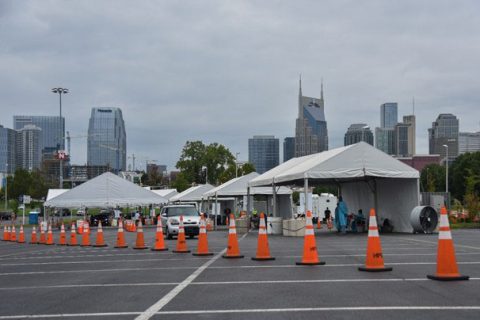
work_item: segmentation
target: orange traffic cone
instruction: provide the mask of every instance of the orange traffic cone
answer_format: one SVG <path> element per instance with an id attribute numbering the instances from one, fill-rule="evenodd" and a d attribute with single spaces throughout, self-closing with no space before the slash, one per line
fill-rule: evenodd
<path id="1" fill-rule="evenodd" d="M 317 219 L 317 229 L 322 229 L 321 220 L 319 216 Z"/>
<path id="2" fill-rule="evenodd" d="M 157 226 L 155 238 L 155 242 L 154 247 L 150 250 L 155 251 L 164 251 L 168 250 L 168 249 L 165 244 L 163 233 L 163 229 L 161 220 L 161 216 L 158 216 L 157 222 Z"/>
<path id="3" fill-rule="evenodd" d="M 71 228 L 70 236 L 70 240 L 68 244 L 66 245 L 71 246 L 77 246 L 79 245 L 77 240 L 77 236 L 75 222 L 73 222 Z"/>
<path id="4" fill-rule="evenodd" d="M 385 267 L 383 257 L 381 244 L 378 229 L 376 218 L 375 209 L 372 208 L 370 211 L 369 224 L 368 238 L 365 267 L 359 267 L 358 270 L 362 271 L 375 272 L 390 271 L 393 269 L 390 267 Z"/>
<path id="5" fill-rule="evenodd" d="M 16 232 L 15 225 L 12 225 L 10 235 L 10 241 L 12 242 L 16 242 L 17 238 L 16 236 Z"/>
<path id="6" fill-rule="evenodd" d="M 7 236 L 6 240 L 7 239 L 6 241 L 11 241 L 11 227 L 9 226 L 7 226 Z"/>
<path id="7" fill-rule="evenodd" d="M 296 262 L 296 265 L 323 265 L 326 263 L 319 260 L 314 232 L 314 229 L 312 221 L 312 213 L 309 211 L 307 211 L 305 230 L 304 241 L 304 247 L 302 261 L 300 262 Z"/>
<path id="8" fill-rule="evenodd" d="M 222 255 L 223 258 L 230 258 L 228 259 L 237 258 L 243 258 L 244 256 L 240 254 L 235 224 L 235 219 L 233 214 L 230 214 L 229 223 L 230 221 L 229 227 L 229 231 L 227 249 L 226 254 Z"/>
<path id="9" fill-rule="evenodd" d="M 186 241 L 185 236 L 185 232 L 183 222 L 183 217 L 181 214 L 180 218 L 179 227 L 177 238 L 177 242 L 176 249 L 171 252 L 178 253 L 188 253 L 191 251 L 189 250 L 188 250 Z"/>
<path id="10" fill-rule="evenodd" d="M 143 220 L 139 219 L 137 229 L 137 233 L 135 246 L 132 248 L 139 250 L 146 249 L 149 247 L 145 246 L 144 235 L 143 230 L 142 221 Z"/>
<path id="11" fill-rule="evenodd" d="M 98 222 L 97 232 L 96 243 L 92 246 L 95 247 L 106 247 L 107 245 L 104 241 L 103 231 L 101 221 Z"/>
<path id="12" fill-rule="evenodd" d="M 31 235 L 31 239 L 30 244 L 36 244 L 38 243 L 36 230 L 36 226 L 33 226 L 32 229 Z"/>
<path id="13" fill-rule="evenodd" d="M 84 221 L 83 224 L 82 240 L 81 245 L 83 247 L 91 246 L 90 243 L 89 235 L 90 235 L 89 225 L 87 221 Z"/>
<path id="14" fill-rule="evenodd" d="M 40 238 L 39 242 L 36 243 L 38 244 L 44 244 L 46 243 L 46 239 L 44 227 L 44 223 L 40 224 Z"/>
<path id="15" fill-rule="evenodd" d="M 2 241 L 9 241 L 9 236 L 8 229 L 6 225 L 4 225 L 3 237 Z"/>
<path id="16" fill-rule="evenodd" d="M 119 219 L 119 223 L 117 237 L 117 241 L 115 246 L 113 247 L 116 248 L 127 248 L 128 246 L 126 245 L 124 231 L 123 227 L 123 223 L 121 219 Z"/>
<path id="17" fill-rule="evenodd" d="M 434 280 L 446 281 L 463 280 L 469 280 L 469 276 L 463 276 L 459 274 L 455 255 L 455 251 L 450 229 L 449 224 L 447 211 L 445 207 L 441 207 L 441 211 L 440 222 L 439 237 L 437 253 L 437 270 L 435 275 L 427 275 L 427 278 Z"/>
<path id="18" fill-rule="evenodd" d="M 275 260 L 275 258 L 270 256 L 269 246 L 268 242 L 267 233 L 265 222 L 265 217 L 263 211 L 260 215 L 260 220 L 258 236 L 258 240 L 256 257 L 253 257 L 250 259 L 255 260 Z"/>
<path id="19" fill-rule="evenodd" d="M 23 226 L 22 224 L 20 227 L 19 233 L 19 237 L 17 242 L 20 243 L 25 243 L 25 238 Z"/>
<path id="20" fill-rule="evenodd" d="M 47 235 L 47 239 L 45 244 L 48 245 L 52 245 L 54 244 L 53 237 L 52 228 L 50 224 L 48 227 Z"/>
<path id="21" fill-rule="evenodd" d="M 67 245 L 66 240 L 66 236 L 64 224 L 62 222 L 61 229 L 59 238 L 59 242 L 58 245 L 62 245 L 63 246 Z"/>
<path id="22" fill-rule="evenodd" d="M 195 256 L 209 256 L 214 254 L 210 252 L 209 253 L 208 244 L 208 240 L 207 235 L 205 218 L 202 212 L 200 223 L 200 228 L 199 232 L 198 241 L 197 252 L 192 254 Z"/>

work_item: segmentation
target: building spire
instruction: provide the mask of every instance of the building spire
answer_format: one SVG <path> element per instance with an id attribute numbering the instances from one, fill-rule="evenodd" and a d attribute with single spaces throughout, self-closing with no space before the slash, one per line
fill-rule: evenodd
<path id="1" fill-rule="evenodd" d="M 323 76 L 321 79 L 321 95 L 320 99 L 323 101 L 324 100 L 323 89 Z"/>
<path id="2" fill-rule="evenodd" d="M 299 79 L 299 96 L 302 96 L 302 83 L 301 74 L 300 72 Z"/>

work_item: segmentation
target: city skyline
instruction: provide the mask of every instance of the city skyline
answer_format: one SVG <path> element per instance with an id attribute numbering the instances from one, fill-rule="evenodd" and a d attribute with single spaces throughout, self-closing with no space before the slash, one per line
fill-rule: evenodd
<path id="1" fill-rule="evenodd" d="M 477 2 L 462 2 L 455 6 L 434 2 L 435 14 L 431 14 L 432 6 L 413 2 L 369 4 L 328 2 L 318 3 L 305 2 L 287 3 L 281 6 L 255 2 L 227 3 L 206 1 L 201 4 L 141 3 L 133 7 L 121 1 L 95 3 L 83 2 L 60 2 L 2 1 L 0 5 L 3 23 L 2 38 L 0 124 L 10 129 L 13 114 L 58 116 L 58 98 L 49 91 L 55 86 L 66 86 L 71 92 L 62 99 L 65 128 L 73 136 L 87 134 L 90 109 L 95 106 L 119 106 L 126 122 L 128 153 L 161 161 L 172 170 L 187 139 L 222 143 L 234 153 L 240 152 L 240 160 L 246 160 L 248 150 L 245 141 L 254 134 L 271 134 L 281 139 L 294 135 L 299 73 L 304 80 L 303 91 L 312 96 L 319 96 L 321 76 L 325 86 L 325 116 L 328 121 L 329 149 L 343 145 L 343 136 L 350 123 L 367 123 L 372 129 L 379 126 L 378 106 L 386 101 L 398 102 L 398 115 L 413 114 L 412 96 L 415 99 L 417 154 L 428 154 L 428 129 L 439 113 L 454 113 L 460 120 L 460 132 L 479 132 L 479 80 L 471 67 L 475 65 L 480 51 L 478 30 L 480 22 L 470 14 L 480 9 Z M 72 140 L 72 164 L 84 164 L 87 160 L 87 139 Z"/>

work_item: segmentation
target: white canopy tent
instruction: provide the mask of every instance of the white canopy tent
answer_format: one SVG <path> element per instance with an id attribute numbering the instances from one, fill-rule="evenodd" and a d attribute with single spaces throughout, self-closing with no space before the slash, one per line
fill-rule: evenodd
<path id="1" fill-rule="evenodd" d="M 292 189 L 283 186 L 274 188 L 270 187 L 254 187 L 250 188 L 248 184 L 253 179 L 259 176 L 255 171 L 246 175 L 232 179 L 221 185 L 208 191 L 203 196 L 207 198 L 215 198 L 215 202 L 226 197 L 235 197 L 235 203 L 238 197 L 244 197 L 247 201 L 247 209 L 250 205 L 251 201 L 251 196 L 258 195 L 263 195 L 270 196 L 272 199 L 275 195 L 277 201 L 273 201 L 274 206 L 273 211 L 275 217 L 279 211 L 280 212 L 280 216 L 289 217 L 291 216 L 291 199 Z M 275 204 L 278 200 L 281 204 L 281 210 L 276 210 Z M 236 202 L 233 206 L 236 207 Z"/>
<path id="2" fill-rule="evenodd" d="M 412 209 L 419 204 L 419 172 L 405 164 L 364 142 L 298 158 L 294 158 L 256 178 L 249 182 L 250 187 L 273 185 L 303 184 L 307 191 L 309 183 L 333 184 L 338 186 L 343 197 L 351 213 L 361 208 L 367 215 L 370 208 L 376 208 L 377 215 L 380 225 L 387 217 L 393 225 L 396 232 L 411 232 L 412 228 L 409 219 Z"/>
<path id="3" fill-rule="evenodd" d="M 212 185 L 208 184 L 202 184 L 204 185 L 199 185 L 191 187 L 180 193 L 174 196 L 169 199 L 170 202 L 200 202 L 204 199 L 203 197 L 204 193 L 214 188 Z"/>
<path id="4" fill-rule="evenodd" d="M 49 189 L 47 195 L 46 201 L 48 201 L 70 190 L 71 189 Z"/>
<path id="5" fill-rule="evenodd" d="M 166 199 L 166 200 L 170 200 L 170 198 L 178 194 L 178 191 L 175 189 L 160 189 L 156 190 L 149 190 L 152 192 Z"/>
<path id="6" fill-rule="evenodd" d="M 152 204 L 159 204 L 168 202 L 164 198 L 131 182 L 121 178 L 109 172 L 107 172 L 51 199 L 46 201 L 43 206 L 48 207 L 75 208 L 88 207 L 90 208 L 95 207 L 100 208 L 121 206 L 144 206 Z"/>

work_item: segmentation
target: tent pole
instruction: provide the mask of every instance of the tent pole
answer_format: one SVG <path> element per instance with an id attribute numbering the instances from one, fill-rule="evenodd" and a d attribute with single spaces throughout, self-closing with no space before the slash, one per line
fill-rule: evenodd
<path id="1" fill-rule="evenodd" d="M 250 205 L 250 187 L 247 187 L 247 203 L 246 207 L 247 211 L 247 215 L 249 218 L 251 214 Z"/>
<path id="2" fill-rule="evenodd" d="M 306 217 L 308 208 L 307 207 L 308 200 L 307 202 L 308 196 L 308 178 L 304 178 L 304 210 L 305 217 Z"/>
<path id="3" fill-rule="evenodd" d="M 417 179 L 417 206 L 420 206 L 421 205 L 420 198 L 421 200 L 420 193 L 420 179 Z"/>
<path id="4" fill-rule="evenodd" d="M 374 184 L 374 206 L 377 220 L 378 222 L 378 199 L 377 188 L 377 184 L 376 179 L 373 180 Z"/>
<path id="5" fill-rule="evenodd" d="M 273 200 L 272 198 L 272 206 L 273 216 L 276 217 L 277 217 L 277 211 L 276 194 L 276 188 L 274 182 L 272 185 L 273 192 L 272 193 Z"/>
<path id="6" fill-rule="evenodd" d="M 218 205 L 218 201 L 217 192 L 215 192 L 215 203 L 214 218 L 215 216 L 214 221 L 214 229 L 216 232 L 217 228 L 217 219 Z"/>

